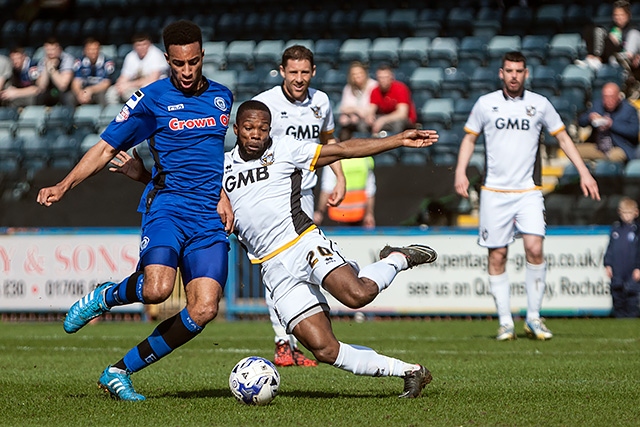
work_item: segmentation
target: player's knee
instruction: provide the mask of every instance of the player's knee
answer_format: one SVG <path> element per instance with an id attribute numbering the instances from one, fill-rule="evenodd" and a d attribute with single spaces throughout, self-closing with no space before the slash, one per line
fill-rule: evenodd
<path id="1" fill-rule="evenodd" d="M 154 304 L 158 304 L 163 302 L 168 299 L 173 291 L 173 284 L 165 284 L 158 282 L 149 282 L 145 280 L 143 290 L 143 295 L 145 303 Z"/>
<path id="2" fill-rule="evenodd" d="M 217 316 L 218 312 L 218 304 L 211 303 L 209 304 L 197 304 L 187 307 L 190 315 L 196 323 L 200 326 L 204 326 L 211 321 Z"/>

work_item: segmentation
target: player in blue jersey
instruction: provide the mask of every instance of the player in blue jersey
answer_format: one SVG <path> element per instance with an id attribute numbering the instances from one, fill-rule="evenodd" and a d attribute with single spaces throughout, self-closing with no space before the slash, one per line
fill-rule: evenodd
<path id="1" fill-rule="evenodd" d="M 184 19 L 169 25 L 163 31 L 166 57 L 171 69 L 171 77 L 153 83 L 136 92 L 126 103 L 119 114 L 103 133 L 99 142 L 87 152 L 70 173 L 57 185 L 39 190 L 37 201 L 46 207 L 60 200 L 66 192 L 105 167 L 120 150 L 126 150 L 147 139 L 155 161 L 151 180 L 146 187 L 139 206 L 142 218 L 139 270 L 118 284 L 109 282 L 102 284 L 71 307 L 64 322 L 65 332 L 74 333 L 91 320 L 116 306 L 134 303 L 157 304 L 166 300 L 173 291 L 178 265 L 184 282 L 187 302 L 185 309 L 160 324 L 151 335 L 131 350 L 119 361 L 105 369 L 99 380 L 99 386 L 116 398 L 124 400 L 145 400 L 144 396 L 135 392 L 129 374 L 139 371 L 195 337 L 216 315 L 227 277 L 228 261 L 228 242 L 225 227 L 231 228 L 232 215 L 227 197 L 220 203 L 223 168 L 224 141 L 233 99 L 229 89 L 202 76 L 203 53 L 200 27 Z"/>

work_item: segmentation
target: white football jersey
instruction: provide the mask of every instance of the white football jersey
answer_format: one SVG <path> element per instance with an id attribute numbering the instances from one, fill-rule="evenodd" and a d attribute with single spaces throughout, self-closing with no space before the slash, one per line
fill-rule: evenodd
<path id="1" fill-rule="evenodd" d="M 289 135 L 300 141 L 306 141 L 321 144 L 320 135 L 325 134 L 331 134 L 335 128 L 332 108 L 328 96 L 323 92 L 309 87 L 307 99 L 301 102 L 288 97 L 284 92 L 284 88 L 280 85 L 256 95 L 253 99 L 260 101 L 268 106 L 272 114 L 271 135 L 278 137 Z M 304 171 L 303 175 L 302 190 L 312 189 L 316 184 L 317 178 L 315 172 Z"/>
<path id="2" fill-rule="evenodd" d="M 311 218 L 302 211 L 301 198 L 302 170 L 313 171 L 321 148 L 318 144 L 295 140 L 292 136 L 277 137 L 272 135 L 272 144 L 258 160 L 244 161 L 240 156 L 237 145 L 232 151 L 225 153 L 225 162 L 223 182 L 224 189 L 230 200 L 235 216 L 234 223 L 240 242 L 246 247 L 252 263 L 260 263 L 271 258 L 296 243 L 301 236 L 316 228 Z"/>
<path id="3" fill-rule="evenodd" d="M 516 191 L 532 189 L 541 186 L 540 135 L 544 126 L 552 136 L 564 130 L 565 126 L 557 112 L 547 98 L 541 95 L 525 90 L 522 97 L 514 98 L 507 97 L 501 89 L 482 96 L 477 100 L 465 125 L 466 132 L 476 135 L 484 132 L 486 159 L 485 188 L 504 191 Z"/>

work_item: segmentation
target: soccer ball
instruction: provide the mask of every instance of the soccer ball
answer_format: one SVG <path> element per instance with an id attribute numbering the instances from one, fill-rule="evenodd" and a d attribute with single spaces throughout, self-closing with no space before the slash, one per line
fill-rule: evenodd
<path id="1" fill-rule="evenodd" d="M 241 402 L 250 405 L 265 405 L 271 402 L 276 396 L 278 392 L 280 383 L 280 376 L 275 366 L 269 360 L 256 356 L 250 356 L 239 361 L 232 370 L 229 379 L 229 384 L 232 394 Z"/>

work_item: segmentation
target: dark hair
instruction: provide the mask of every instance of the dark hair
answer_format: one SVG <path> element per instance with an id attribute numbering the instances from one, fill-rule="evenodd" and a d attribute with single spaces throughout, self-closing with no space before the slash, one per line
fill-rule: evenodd
<path id="1" fill-rule="evenodd" d="M 630 18 L 631 16 L 631 6 L 629 1 L 625 0 L 615 0 L 612 6 L 612 10 L 619 9 L 623 9 Z"/>
<path id="2" fill-rule="evenodd" d="M 142 32 L 136 32 L 138 33 L 134 33 L 131 40 L 133 44 L 134 43 L 144 41 L 148 41 L 153 42 L 152 38 L 151 37 L 148 33 Z"/>
<path id="3" fill-rule="evenodd" d="M 58 39 L 52 36 L 49 37 L 48 36 L 44 42 L 44 44 L 58 44 L 59 46 L 59 42 Z"/>
<path id="4" fill-rule="evenodd" d="M 90 36 L 84 40 L 84 45 L 97 43 L 100 44 L 100 42 L 97 38 Z"/>
<path id="5" fill-rule="evenodd" d="M 376 71 L 389 71 L 393 73 L 393 69 L 390 64 L 386 63 L 382 63 L 377 67 Z"/>
<path id="6" fill-rule="evenodd" d="M 513 62 L 521 62 L 523 63 L 525 68 L 526 68 L 526 58 L 521 52 L 517 51 L 509 51 L 504 54 L 502 61 L 502 67 L 506 61 Z"/>
<path id="7" fill-rule="evenodd" d="M 259 101 L 255 100 L 249 100 L 242 103 L 238 109 L 236 113 L 236 124 L 239 118 L 248 111 L 254 110 L 266 112 L 269 118 L 269 122 L 271 122 L 271 113 L 268 107 L 263 103 Z"/>
<path id="8" fill-rule="evenodd" d="M 163 39 L 166 52 L 169 52 L 169 46 L 174 45 L 182 46 L 197 42 L 198 42 L 201 49 L 202 45 L 202 33 L 200 27 L 196 24 L 187 20 L 179 20 L 166 26 L 163 31 Z"/>
<path id="9" fill-rule="evenodd" d="M 313 68 L 314 64 L 314 56 L 312 51 L 305 47 L 301 45 L 293 45 L 286 49 L 283 53 L 281 63 L 281 67 L 285 68 L 288 61 L 291 60 L 308 60 Z"/>

